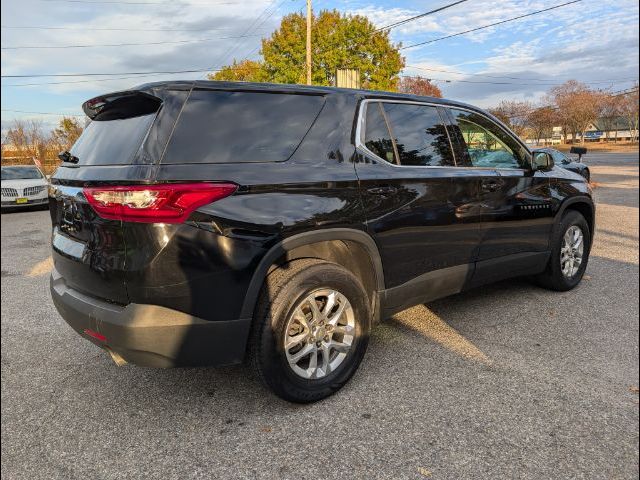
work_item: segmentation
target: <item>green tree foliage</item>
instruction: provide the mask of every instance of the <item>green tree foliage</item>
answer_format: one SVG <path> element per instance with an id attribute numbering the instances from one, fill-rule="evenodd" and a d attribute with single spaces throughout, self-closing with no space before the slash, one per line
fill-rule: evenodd
<path id="1" fill-rule="evenodd" d="M 350 68 L 360 70 L 362 88 L 395 91 L 399 84 L 399 73 L 404 66 L 404 59 L 399 52 L 399 46 L 391 43 L 387 32 L 377 31 L 375 26 L 365 17 L 357 15 L 345 15 L 335 10 L 324 11 L 313 18 L 312 29 L 312 84 L 328 86 L 334 85 L 337 68 Z M 263 61 L 259 63 L 243 61 L 224 68 L 209 78 L 217 80 L 228 80 L 265 81 L 276 83 L 305 83 L 306 33 L 306 17 L 296 12 L 284 17 L 278 30 L 262 42 Z"/>
<path id="2" fill-rule="evenodd" d="M 214 74 L 209 74 L 208 78 L 212 80 L 225 81 L 241 81 L 264 82 L 268 81 L 268 77 L 263 67 L 261 62 L 249 60 L 244 60 L 238 63 L 234 60 L 232 65 L 226 66 Z"/>
<path id="3" fill-rule="evenodd" d="M 79 120 L 73 117 L 63 117 L 60 121 L 58 126 L 53 131 L 51 135 L 51 139 L 60 150 L 68 150 L 75 142 L 82 133 L 83 128 Z"/>

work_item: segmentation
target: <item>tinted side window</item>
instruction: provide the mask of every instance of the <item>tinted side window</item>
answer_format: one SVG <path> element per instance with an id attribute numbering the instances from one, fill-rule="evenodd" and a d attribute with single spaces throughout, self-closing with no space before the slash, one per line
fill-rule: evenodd
<path id="1" fill-rule="evenodd" d="M 394 156 L 393 143 L 384 116 L 381 102 L 369 102 L 366 107 L 366 118 L 364 142 L 366 148 L 379 157 L 391 163 L 398 163 Z"/>
<path id="2" fill-rule="evenodd" d="M 401 165 L 408 166 L 454 166 L 455 164 L 446 128 L 436 107 L 420 105 L 397 103 L 383 103 L 384 107 L 396 145 Z"/>
<path id="3" fill-rule="evenodd" d="M 525 148 L 516 141 L 497 125 L 485 117 L 473 112 L 451 109 L 451 113 L 456 121 L 459 141 L 463 143 L 468 162 L 474 167 L 503 168 L 526 168 L 529 164 L 528 154 Z"/>
<path id="4" fill-rule="evenodd" d="M 177 163 L 226 163 L 249 162 L 275 162 L 287 160 L 302 141 L 324 104 L 324 97 L 312 95 L 251 92 L 194 90 L 185 105 L 162 162 L 166 164 Z"/>

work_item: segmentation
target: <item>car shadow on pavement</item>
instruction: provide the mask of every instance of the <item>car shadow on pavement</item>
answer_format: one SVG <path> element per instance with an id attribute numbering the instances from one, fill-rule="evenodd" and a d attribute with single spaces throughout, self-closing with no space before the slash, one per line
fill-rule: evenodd
<path id="1" fill-rule="evenodd" d="M 9 214 L 13 214 L 23 212 L 43 211 L 49 209 L 48 203 L 43 205 L 34 205 L 19 207 L 6 207 L 2 208 L 1 213 L 2 215 Z"/>
<path id="2" fill-rule="evenodd" d="M 111 385 L 105 385 L 105 390 L 143 389 L 145 398 L 151 403 L 158 402 L 164 404 L 167 398 L 177 405 L 197 404 L 204 400 L 210 405 L 221 405 L 241 403 L 247 415 L 259 412 L 268 407 L 284 411 L 303 407 L 282 401 L 260 383 L 249 366 L 245 364 L 225 367 L 154 369 L 132 366 L 109 368 L 109 375 L 101 380 L 105 382 L 114 381 Z M 344 389 L 361 388 L 357 379 L 366 375 L 368 361 L 388 356 L 395 357 L 407 354 L 401 344 L 389 344 L 375 331 L 391 328 L 403 333 L 420 336 L 467 360 L 490 366 L 493 361 L 466 337 L 464 331 L 469 322 L 455 319 L 461 311 L 482 308 L 482 304 L 497 302 L 510 296 L 521 295 L 524 289 L 538 289 L 538 287 L 523 280 L 516 280 L 497 284 L 463 293 L 427 305 L 420 305 L 401 312 L 374 329 L 368 352 L 362 367 L 365 373 L 356 375 L 354 388 L 347 385 Z M 104 361 L 110 363 L 105 354 Z"/>
<path id="3" fill-rule="evenodd" d="M 301 409 L 316 411 L 327 405 L 341 405 L 345 402 L 360 402 L 374 384 L 397 364 L 415 364 L 415 355 L 425 356 L 438 374 L 446 376 L 463 365 L 492 369 L 500 363 L 505 350 L 516 351 L 537 340 L 530 336 L 546 327 L 542 316 L 547 316 L 546 321 L 561 328 L 553 311 L 572 308 L 578 320 L 598 314 L 597 306 L 587 306 L 577 302 L 578 297 L 590 301 L 593 291 L 619 291 L 620 286 L 610 281 L 605 285 L 590 278 L 595 272 L 637 269 L 637 265 L 594 256 L 584 282 L 571 292 L 550 292 L 525 279 L 510 280 L 471 290 L 440 300 L 408 309 L 374 327 L 367 354 L 359 372 L 339 393 L 314 405 L 295 405 L 280 399 L 263 386 L 247 365 L 222 367 L 155 369 L 134 366 L 114 367 L 106 354 L 99 360 L 89 362 L 83 366 L 83 375 L 70 377 L 69 381 L 80 385 L 68 385 L 68 391 L 83 391 L 88 378 L 100 378 L 100 382 L 92 381 L 90 389 L 95 389 L 95 408 L 112 410 L 114 405 L 126 411 L 137 409 L 142 404 L 149 415 L 168 416 L 188 412 L 192 415 L 214 415 L 242 423 L 258 422 L 267 415 L 285 416 Z M 567 356 L 578 355 L 572 349 L 581 347 L 573 342 L 563 347 Z M 409 398 L 411 389 L 421 389 L 420 385 L 405 385 Z M 535 356 L 528 359 L 534 363 L 549 360 Z M 414 365 L 418 378 L 423 375 L 422 367 Z M 514 338 L 524 329 L 527 333 L 522 339 Z M 497 343 L 496 332 L 506 337 Z M 432 383 L 436 380 L 425 378 L 423 382 Z"/>

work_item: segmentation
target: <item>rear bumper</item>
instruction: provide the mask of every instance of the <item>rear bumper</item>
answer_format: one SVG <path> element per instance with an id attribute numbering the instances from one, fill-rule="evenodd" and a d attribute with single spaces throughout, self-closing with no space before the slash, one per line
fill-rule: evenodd
<path id="1" fill-rule="evenodd" d="M 224 321 L 208 321 L 171 309 L 154 305 L 132 304 L 122 306 L 99 300 L 67 287 L 62 277 L 54 270 L 51 277 L 50 285 L 52 297 L 57 310 L 68 324 L 78 333 L 98 346 L 115 352 L 128 362 L 143 366 L 158 367 L 221 365 L 240 363 L 244 357 L 251 319 Z M 103 342 L 86 334 L 86 329 L 96 332 L 107 338 Z"/>

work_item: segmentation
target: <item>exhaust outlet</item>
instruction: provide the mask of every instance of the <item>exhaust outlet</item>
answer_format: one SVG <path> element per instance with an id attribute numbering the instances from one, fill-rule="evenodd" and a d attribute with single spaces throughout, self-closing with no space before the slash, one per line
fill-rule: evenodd
<path id="1" fill-rule="evenodd" d="M 128 363 L 125 359 L 116 352 L 110 349 L 111 348 L 106 348 L 111 358 L 118 367 L 124 366 Z"/>

